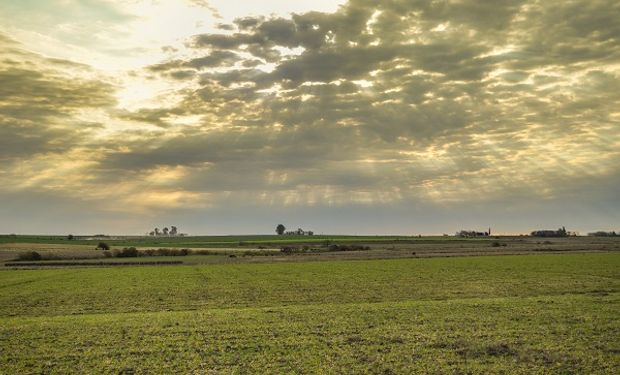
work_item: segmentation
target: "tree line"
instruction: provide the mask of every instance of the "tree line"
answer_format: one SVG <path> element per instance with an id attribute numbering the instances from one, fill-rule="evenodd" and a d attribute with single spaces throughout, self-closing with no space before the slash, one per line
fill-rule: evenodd
<path id="1" fill-rule="evenodd" d="M 310 236 L 314 235 L 314 231 L 306 231 L 301 228 L 296 229 L 298 230 L 292 231 L 286 231 L 286 227 L 282 224 L 277 224 L 275 232 L 279 235 L 306 235 Z"/>
<path id="2" fill-rule="evenodd" d="M 153 236 L 157 237 L 162 236 L 166 237 L 185 236 L 185 234 L 181 233 L 178 232 L 178 228 L 175 226 L 171 226 L 170 228 L 166 227 L 162 228 L 160 232 L 160 229 L 156 227 L 153 231 L 149 232 L 149 236 Z"/>

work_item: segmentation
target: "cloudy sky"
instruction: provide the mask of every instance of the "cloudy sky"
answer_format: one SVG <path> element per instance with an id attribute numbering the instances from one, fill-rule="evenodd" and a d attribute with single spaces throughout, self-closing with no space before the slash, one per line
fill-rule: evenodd
<path id="1" fill-rule="evenodd" d="M 173 225 L 190 234 L 272 233 L 277 223 L 314 230 L 318 233 L 383 234 L 452 233 L 460 229 L 484 229 L 491 226 L 495 232 L 516 233 L 564 225 L 570 230 L 620 230 L 620 3 L 612 0 L 555 1 L 413 0 L 262 0 L 2 0 L 0 10 L 0 233 L 146 233 L 152 228 Z"/>

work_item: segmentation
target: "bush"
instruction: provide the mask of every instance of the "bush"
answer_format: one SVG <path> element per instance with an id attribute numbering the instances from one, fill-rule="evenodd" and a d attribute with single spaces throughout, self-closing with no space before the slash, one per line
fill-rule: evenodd
<path id="1" fill-rule="evenodd" d="M 276 252 L 267 250 L 248 250 L 243 252 L 243 256 L 272 256 L 277 254 Z"/>
<path id="2" fill-rule="evenodd" d="M 103 242 L 99 242 L 99 243 L 96 249 L 99 250 L 99 249 L 104 250 L 110 250 L 110 246 L 107 243 Z"/>
<path id="3" fill-rule="evenodd" d="M 183 256 L 187 256 L 187 255 L 191 254 L 191 249 L 188 249 L 184 248 L 179 251 L 179 255 Z"/>
<path id="4" fill-rule="evenodd" d="M 355 251 L 370 250 L 370 246 L 356 245 L 341 245 L 333 244 L 328 247 L 329 251 Z"/>
<path id="5" fill-rule="evenodd" d="M 117 253 L 116 257 L 138 257 L 139 255 L 139 251 L 134 247 L 128 247 L 124 248 L 123 249 L 123 250 Z"/>
<path id="6" fill-rule="evenodd" d="M 114 251 L 112 256 L 119 257 L 130 257 L 153 256 L 186 256 L 191 254 L 194 252 L 190 249 L 185 248 L 181 249 L 174 249 L 164 248 L 154 249 L 138 250 L 134 247 L 128 247 L 130 248 L 125 248 L 121 251 Z"/>
<path id="7" fill-rule="evenodd" d="M 281 253 L 290 254 L 317 253 L 331 251 L 324 248 L 313 248 L 309 246 L 305 245 L 301 247 L 289 246 L 283 246 L 279 249 Z M 262 250 L 258 251 L 252 251 L 250 255 L 272 255 L 275 253 L 267 251 Z"/>
<path id="8" fill-rule="evenodd" d="M 18 255 L 18 260 L 23 261 L 37 261 L 42 260 L 42 257 L 38 252 L 34 251 L 30 251 L 28 252 L 22 253 Z"/>
<path id="9" fill-rule="evenodd" d="M 191 249 L 179 249 L 160 248 L 155 251 L 156 256 L 185 256 L 191 253 Z"/>
<path id="10" fill-rule="evenodd" d="M 284 253 L 294 253 L 299 252 L 299 248 L 298 247 L 288 246 L 282 246 L 280 249 L 281 252 Z"/>

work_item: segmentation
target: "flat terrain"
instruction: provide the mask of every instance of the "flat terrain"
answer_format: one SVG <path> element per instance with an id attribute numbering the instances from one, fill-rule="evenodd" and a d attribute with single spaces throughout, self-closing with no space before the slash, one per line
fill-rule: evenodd
<path id="1" fill-rule="evenodd" d="M 294 373 L 463 374 L 472 373 L 541 374 L 554 373 L 615 374 L 620 363 L 620 255 L 614 240 L 578 239 L 551 239 L 549 245 L 540 240 L 532 240 L 525 255 L 413 258 L 411 244 L 393 244 L 366 252 L 403 254 L 391 259 L 343 260 L 335 253 L 222 258 L 222 264 L 201 264 L 197 261 L 182 265 L 35 269 L 13 269 L 6 266 L 0 273 L 0 374 L 70 373 Z M 434 253 L 456 255 L 458 248 L 473 256 L 482 250 L 505 251 L 518 243 L 516 239 L 505 247 L 479 246 L 456 248 L 417 243 L 434 249 Z M 279 262 L 278 258 L 321 261 Z M 186 258 L 211 259 L 217 256 L 190 256 Z M 272 260 L 256 263 L 249 260 L 256 258 Z"/>
<path id="2" fill-rule="evenodd" d="M 186 248 L 209 255 L 176 257 L 175 260 L 182 260 L 184 264 L 245 263 L 255 263 L 291 261 L 343 260 L 436 257 L 523 254 L 560 253 L 582 253 L 620 251 L 620 238 L 590 237 L 541 238 L 522 236 L 508 237 L 459 238 L 455 237 L 351 236 L 208 236 L 157 238 L 143 237 L 115 237 L 100 239 L 88 239 L 84 238 L 68 241 L 66 237 L 54 236 L 0 236 L 0 263 L 13 261 L 21 253 L 28 251 L 36 251 L 45 257 L 50 257 L 59 260 L 99 261 L 104 258 L 101 250 L 94 250 L 101 241 L 110 245 L 112 249 L 121 249 L 128 246 L 134 246 L 141 250 L 162 248 L 177 249 Z M 332 245 L 364 247 L 368 250 L 345 251 L 330 250 Z M 286 254 L 281 252 L 281 247 L 292 247 L 299 250 L 307 247 L 309 252 L 297 252 Z M 140 257 L 139 261 L 162 261 L 161 257 Z M 122 262 L 133 261 L 127 258 L 121 258 Z"/>

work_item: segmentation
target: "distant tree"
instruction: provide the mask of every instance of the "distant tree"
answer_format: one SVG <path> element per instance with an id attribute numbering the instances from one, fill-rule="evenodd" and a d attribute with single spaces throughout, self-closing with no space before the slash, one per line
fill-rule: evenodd
<path id="1" fill-rule="evenodd" d="M 171 226 L 170 233 L 171 236 L 176 236 L 177 234 L 177 227 L 175 226 Z"/>
<path id="2" fill-rule="evenodd" d="M 594 232 L 588 233 L 588 236 L 608 237 L 615 237 L 619 235 L 614 231 L 609 232 L 601 231 L 596 231 L 598 232 Z"/>
<path id="3" fill-rule="evenodd" d="M 153 232 L 152 230 L 149 234 L 149 236 L 154 236 L 155 234 L 154 230 Z"/>
<path id="4" fill-rule="evenodd" d="M 154 231 L 155 236 L 159 236 L 161 232 L 160 232 L 159 228 L 155 228 Z"/>
<path id="5" fill-rule="evenodd" d="M 99 242 L 97 247 L 96 249 L 106 250 L 110 250 L 110 246 L 107 243 L 103 242 Z"/>
<path id="6" fill-rule="evenodd" d="M 164 236 L 168 236 L 169 232 L 169 229 L 166 227 L 165 226 L 162 230 Z"/>
<path id="7" fill-rule="evenodd" d="M 73 240 L 74 238 L 75 237 L 71 234 L 70 233 L 67 237 L 68 240 Z"/>
<path id="8" fill-rule="evenodd" d="M 283 235 L 285 233 L 286 227 L 282 224 L 278 224 L 276 228 L 276 233 L 279 235 Z"/>

